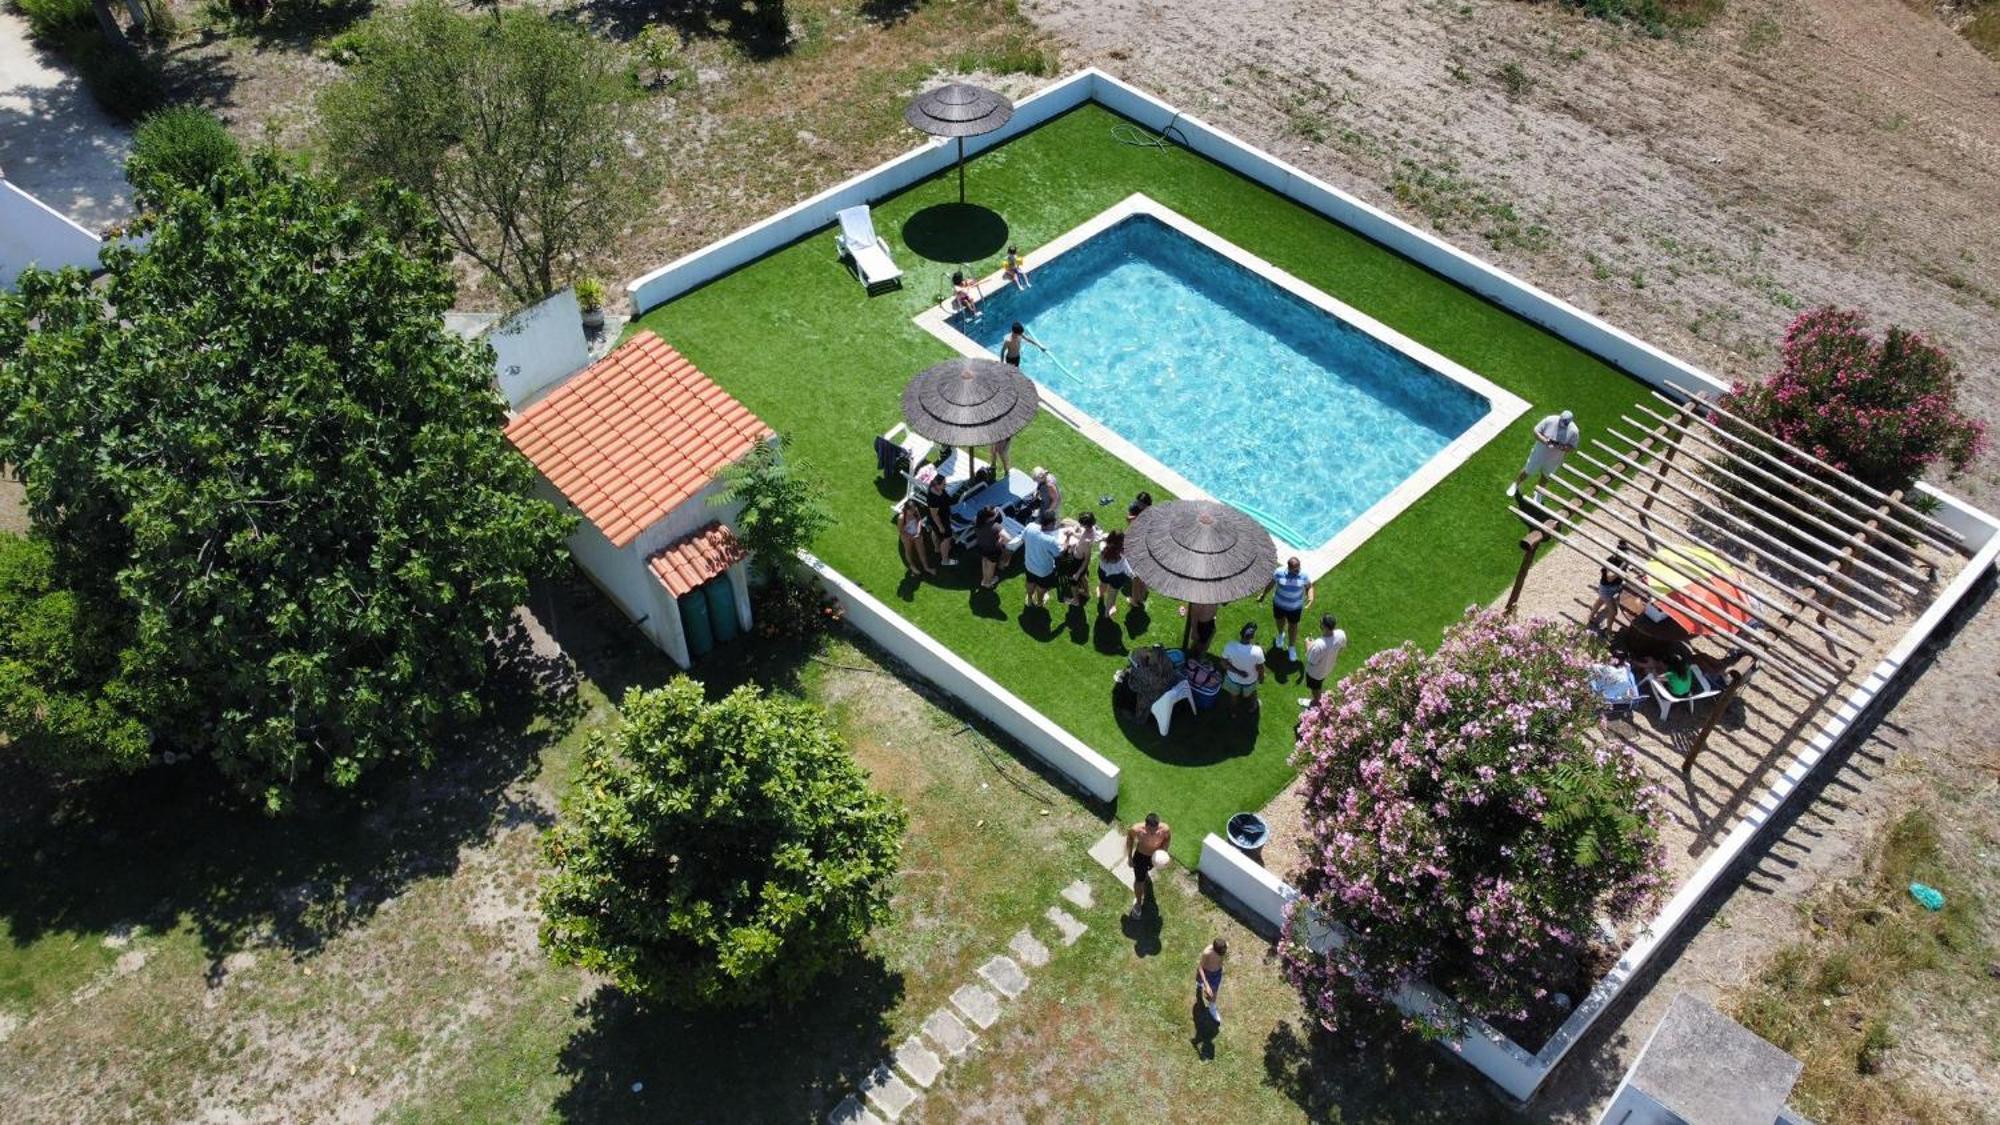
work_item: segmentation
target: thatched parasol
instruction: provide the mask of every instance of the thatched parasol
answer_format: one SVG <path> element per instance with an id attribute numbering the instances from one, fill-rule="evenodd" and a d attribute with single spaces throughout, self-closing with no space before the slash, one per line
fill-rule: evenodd
<path id="1" fill-rule="evenodd" d="M 1015 367 L 995 360 L 961 357 L 930 366 L 913 377 L 902 395 L 903 417 L 912 431 L 939 443 L 961 447 L 988 445 L 1013 437 L 1033 420 L 1039 404 L 1035 384 Z"/>
<path id="2" fill-rule="evenodd" d="M 1178 500 L 1159 503 L 1138 516 L 1127 533 L 1126 554 L 1133 572 L 1152 591 L 1186 602 L 1219 604 L 1256 594 L 1270 581 L 1278 561 L 1276 547 L 1269 531 L 1247 514 L 1220 502 L 1203 500 Z"/>
<path id="3" fill-rule="evenodd" d="M 964 172 L 964 138 L 983 134 L 999 129 L 1009 121 L 1014 111 L 1011 101 L 997 92 L 968 84 L 952 83 L 926 91 L 915 98 L 906 108 L 904 116 L 910 125 L 930 135 L 957 139 L 960 204 L 965 201 Z"/>

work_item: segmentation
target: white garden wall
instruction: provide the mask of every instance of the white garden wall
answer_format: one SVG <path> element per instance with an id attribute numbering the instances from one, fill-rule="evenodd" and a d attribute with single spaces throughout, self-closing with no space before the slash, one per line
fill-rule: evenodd
<path id="1" fill-rule="evenodd" d="M 1119 788 L 1120 768 L 1042 715 L 1005 688 L 817 558 L 804 553 L 800 556 L 845 611 L 847 622 L 921 676 L 976 711 L 1090 796 L 1105 803 L 1115 800 Z M 1107 677 L 1102 689 L 1109 706 L 1110 684 Z"/>
<path id="2" fill-rule="evenodd" d="M 98 268 L 102 242 L 98 237 L 4 178 L 0 180 L 0 289 L 11 290 L 20 273 L 31 265 L 51 270 L 74 266 L 93 271 Z"/>

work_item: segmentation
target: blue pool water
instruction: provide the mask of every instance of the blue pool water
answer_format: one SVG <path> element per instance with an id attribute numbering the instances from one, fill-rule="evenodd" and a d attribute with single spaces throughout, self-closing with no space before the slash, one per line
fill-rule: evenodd
<path id="1" fill-rule="evenodd" d="M 1283 541 L 1310 548 L 1327 542 L 1481 418 L 1489 408 L 1486 399 L 1231 261 L 1149 215 L 1124 219 L 1034 271 L 1030 289 L 989 292 L 976 322 L 954 315 L 952 326 L 996 353 L 1012 322 L 1020 319 L 1054 356 L 1024 348 L 1023 371 L 1212 495 L 1257 515 Z"/>

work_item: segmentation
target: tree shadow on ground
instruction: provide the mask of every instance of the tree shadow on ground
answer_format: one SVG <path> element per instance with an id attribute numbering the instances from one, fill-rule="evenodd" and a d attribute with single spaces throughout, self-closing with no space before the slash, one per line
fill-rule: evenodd
<path id="1" fill-rule="evenodd" d="M 1353 1037 L 1332 1034 L 1309 1022 L 1281 1021 L 1264 1043 L 1265 1085 L 1277 1090 L 1298 1105 L 1309 1121 L 1527 1121 L 1526 1117 L 1501 1105 L 1489 1092 L 1482 1077 L 1433 1046 L 1388 1027 L 1371 1030 L 1358 1045 Z M 1395 1107 L 1393 1118 L 1382 1116 L 1387 1106 Z"/>
<path id="2" fill-rule="evenodd" d="M 226 30 L 229 35 L 254 42 L 261 48 L 276 47 L 307 53 L 322 39 L 342 31 L 375 11 L 374 0 L 275 0 L 261 17 L 235 16 L 230 19 Z M 490 0 L 474 0 L 474 7 L 491 8 Z"/>
<path id="3" fill-rule="evenodd" d="M 896 25 L 911 16 L 922 3 L 922 0 L 863 0 L 858 9 L 864 18 L 872 22 L 888 25 Z"/>
<path id="4" fill-rule="evenodd" d="M 902 241 L 910 251 L 928 260 L 946 263 L 973 263 L 998 254 L 1007 244 L 1009 229 L 1003 217 L 990 209 L 977 204 L 950 202 L 920 209 L 906 221 L 901 232 Z"/>
<path id="5" fill-rule="evenodd" d="M 859 955 L 815 985 L 810 998 L 797 1004 L 749 1013 L 700 1013 L 650 1006 L 607 986 L 579 1004 L 580 1027 L 563 1049 L 557 1066 L 569 1085 L 557 1100 L 556 1113 L 561 1119 L 596 1121 L 725 1121 L 818 1120 L 890 1051 L 888 1015 L 904 994 L 904 980 L 873 955 Z"/>
<path id="6" fill-rule="evenodd" d="M 685 43 L 700 40 L 721 40 L 731 43 L 751 59 L 771 59 L 787 55 L 792 48 L 786 5 L 780 0 L 586 0 L 574 15 L 593 30 L 619 40 L 629 40 L 649 25 L 663 25 L 674 29 Z"/>
<path id="7" fill-rule="evenodd" d="M 455 871 L 462 850 L 511 827 L 548 824 L 551 813 L 517 785 L 535 774 L 542 751 L 571 724 L 576 698 L 573 679 L 557 658 L 538 655 L 518 620 L 495 641 L 496 671 L 485 689 L 488 717 L 441 742 L 429 770 L 404 772 L 389 763 L 348 793 L 302 786 L 294 813 L 270 817 L 205 763 L 155 767 L 132 775 L 67 786 L 24 775 L 1 779 L 10 795 L 0 815 L 0 848 L 11 860 L 0 869 L 0 912 L 15 943 L 27 943 L 52 933 L 99 934 L 124 925 L 166 931 L 186 924 L 194 930 L 216 973 L 226 954 L 252 944 L 273 945 L 298 958 L 308 957 L 418 881 Z"/>

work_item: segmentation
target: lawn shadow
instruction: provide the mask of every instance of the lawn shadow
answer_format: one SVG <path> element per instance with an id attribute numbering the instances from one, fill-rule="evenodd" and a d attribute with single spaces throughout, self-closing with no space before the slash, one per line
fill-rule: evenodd
<path id="1" fill-rule="evenodd" d="M 429 769 L 413 772 L 385 763 L 349 792 L 299 785 L 293 812 L 268 816 L 254 797 L 235 789 L 205 760 L 65 786 L 27 775 L 5 778 L 9 798 L 0 814 L 0 849 L 11 858 L 0 870 L 0 912 L 15 943 L 25 944 L 50 934 L 94 935 L 125 926 L 167 931 L 186 925 L 198 937 L 216 980 L 229 952 L 264 944 L 303 960 L 421 880 L 452 874 L 465 851 L 510 828 L 547 826 L 553 813 L 520 784 L 537 774 L 542 753 L 572 724 L 578 706 L 573 669 L 536 642 L 518 616 L 493 646 L 497 667 L 482 693 L 488 716 L 439 741 Z"/>
<path id="2" fill-rule="evenodd" d="M 1035 641 L 1045 642 L 1054 639 L 1061 634 L 1061 630 L 1046 605 L 1040 606 L 1024 605 L 1016 619 L 1023 633 Z"/>
<path id="3" fill-rule="evenodd" d="M 1190 1041 L 1197 1058 L 1203 1061 L 1213 1061 L 1216 1050 L 1215 1041 L 1221 1027 L 1210 1016 L 1206 1006 L 1198 997 L 1191 1001 L 1190 1016 L 1194 1031 Z"/>
<path id="4" fill-rule="evenodd" d="M 1129 657 L 1130 649 L 1125 643 L 1125 637 L 1118 620 L 1100 612 L 1096 615 L 1092 628 L 1092 642 L 1097 651 L 1112 656 Z"/>
<path id="5" fill-rule="evenodd" d="M 1186 706 L 1176 705 L 1169 735 L 1161 736 L 1150 712 L 1134 717 L 1118 716 L 1119 727 L 1132 746 L 1157 761 L 1178 766 L 1200 766 L 1253 753 L 1259 736 L 1259 719 L 1253 715 L 1231 715 L 1226 700 L 1218 699 L 1208 710 L 1190 712 Z"/>
<path id="6" fill-rule="evenodd" d="M 859 955 L 814 985 L 811 997 L 797 1004 L 751 1012 L 700 1013 L 652 1007 L 608 986 L 578 1004 L 581 1025 L 561 1051 L 557 1067 L 569 1084 L 556 1101 L 555 1116 L 569 1121 L 818 1120 L 890 1050 L 888 1015 L 904 994 L 904 981 L 877 957 Z"/>
<path id="7" fill-rule="evenodd" d="M 902 240 L 912 253 L 932 261 L 944 263 L 973 263 L 998 254 L 1007 244 L 1009 229 L 1003 217 L 996 212 L 977 204 L 950 202 L 935 205 L 919 210 L 906 221 L 901 232 Z"/>
<path id="8" fill-rule="evenodd" d="M 1163 949 L 1162 934 L 1164 925 L 1156 899 L 1150 896 L 1137 917 L 1132 914 L 1129 908 L 1121 913 L 1119 922 L 1121 932 L 1133 945 L 1134 955 L 1142 959 L 1159 955 Z"/>
<path id="9" fill-rule="evenodd" d="M 1352 1037 L 1337 1037 L 1307 1020 L 1301 1021 L 1304 1031 L 1285 1019 L 1268 1036 L 1264 1045 L 1265 1085 L 1282 1093 L 1302 1110 L 1307 1119 L 1317 1121 L 1378 1120 L 1390 1106 L 1395 1108 L 1387 1119 L 1402 1121 L 1525 1121 L 1525 1116 L 1500 1104 L 1485 1088 L 1482 1076 L 1433 1047 L 1389 1027 L 1371 1030 L 1358 1050 Z M 1426 1090 L 1423 1097 L 1411 1097 L 1412 1088 Z"/>

